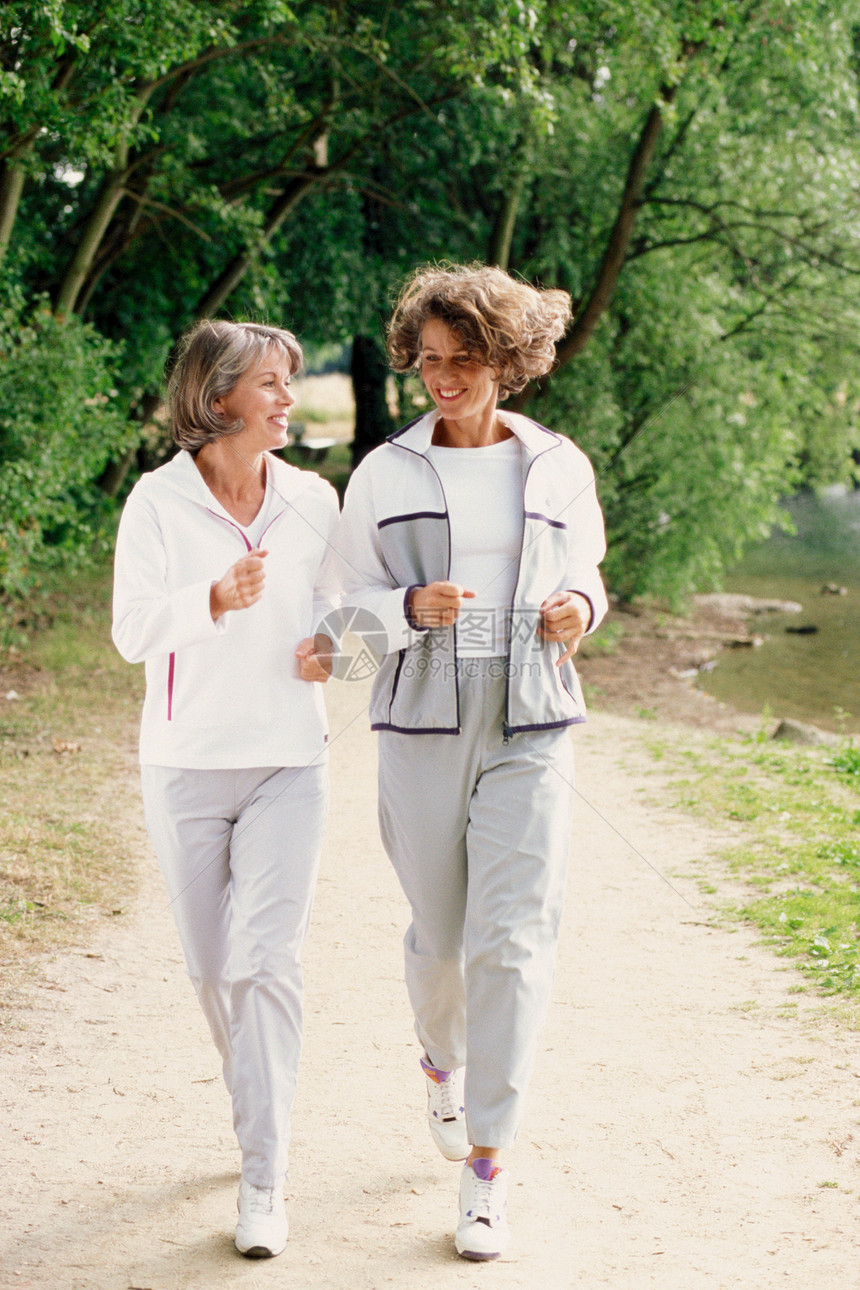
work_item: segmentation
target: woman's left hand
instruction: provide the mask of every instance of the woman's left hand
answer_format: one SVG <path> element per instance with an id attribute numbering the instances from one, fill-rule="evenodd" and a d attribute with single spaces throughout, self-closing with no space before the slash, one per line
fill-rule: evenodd
<path id="1" fill-rule="evenodd" d="M 540 606 L 540 624 L 537 632 L 543 639 L 560 643 L 567 642 L 567 648 L 557 661 L 555 666 L 559 667 L 574 655 L 591 619 L 592 609 L 589 600 L 579 593 L 570 591 L 559 591 L 547 598 Z"/>
<path id="2" fill-rule="evenodd" d="M 299 661 L 299 678 L 306 681 L 325 683 L 332 674 L 333 643 L 327 635 L 318 634 L 313 637 L 303 639 L 296 649 L 295 654 Z"/>

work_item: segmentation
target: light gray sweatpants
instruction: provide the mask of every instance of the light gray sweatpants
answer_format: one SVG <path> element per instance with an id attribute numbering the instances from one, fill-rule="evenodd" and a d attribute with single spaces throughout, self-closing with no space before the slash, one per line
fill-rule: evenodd
<path id="1" fill-rule="evenodd" d="M 225 1081 L 232 1098 L 234 1127 L 242 1150 L 242 1177 L 258 1187 L 280 1186 L 287 1171 L 290 1124 L 302 1038 L 302 987 L 301 948 L 308 927 L 328 804 L 327 766 L 230 770 L 182 769 L 143 765 L 141 773 L 146 822 L 168 889 L 190 976 L 222 1060 Z"/>
<path id="2" fill-rule="evenodd" d="M 416 1032 L 433 1065 L 448 1070 L 465 1065 L 465 1108 L 470 1143 L 503 1149 L 513 1144 L 550 994 L 566 878 L 573 803 L 573 749 L 568 729 L 517 734 L 503 743 L 504 659 L 468 660 L 459 663 L 460 735 L 413 735 L 381 730 L 379 744 L 380 825 L 383 842 L 411 906 L 412 921 L 404 939 L 406 983 L 416 1022 Z"/>

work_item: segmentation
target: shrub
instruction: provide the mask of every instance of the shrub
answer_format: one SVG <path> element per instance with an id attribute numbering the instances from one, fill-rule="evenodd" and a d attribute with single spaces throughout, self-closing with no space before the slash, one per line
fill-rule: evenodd
<path id="1" fill-rule="evenodd" d="M 76 317 L 62 318 L 52 314 L 44 301 L 25 312 L 13 296 L 0 303 L 0 381 L 4 393 L 0 412 L 0 625 L 5 629 L 39 588 L 44 570 L 58 565 L 79 567 L 107 540 L 112 506 L 96 484 L 106 464 L 130 442 L 133 431 L 118 405 L 113 373 L 120 359 L 122 349 Z"/>

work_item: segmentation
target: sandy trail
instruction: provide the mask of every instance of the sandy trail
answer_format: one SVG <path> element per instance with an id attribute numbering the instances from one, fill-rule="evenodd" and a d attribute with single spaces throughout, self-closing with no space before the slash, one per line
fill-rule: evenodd
<path id="1" fill-rule="evenodd" d="M 288 1192 L 292 1231 L 285 1255 L 262 1264 L 242 1260 L 232 1248 L 238 1160 L 218 1064 L 186 979 L 165 896 L 135 807 L 127 827 L 144 875 L 138 907 L 100 932 L 98 943 L 48 962 L 43 981 L 27 990 L 21 1029 L 9 1032 L 0 1061 L 3 1110 L 0 1286 L 76 1290 L 199 1290 L 262 1287 L 427 1290 L 473 1287 L 761 1290 L 776 1286 L 819 1290 L 859 1286 L 860 1035 L 840 1026 L 835 1011 L 790 990 L 797 978 L 747 933 L 716 926 L 694 877 L 715 838 L 643 793 L 636 723 L 600 714 L 576 734 L 580 801 L 557 983 L 520 1142 L 511 1156 L 513 1244 L 505 1258 L 490 1266 L 457 1260 L 452 1247 L 458 1169 L 434 1153 L 423 1119 L 423 1089 L 401 973 L 400 939 L 406 923 L 405 905 L 378 843 L 373 792 L 375 749 L 364 712 L 367 693 L 362 685 L 331 686 L 333 810 L 306 964 L 307 1020 Z"/>

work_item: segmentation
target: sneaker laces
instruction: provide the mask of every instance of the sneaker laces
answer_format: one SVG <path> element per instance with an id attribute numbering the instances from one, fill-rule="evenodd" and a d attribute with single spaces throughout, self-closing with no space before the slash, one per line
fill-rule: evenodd
<path id="1" fill-rule="evenodd" d="M 252 1184 L 248 1191 L 249 1210 L 255 1215 L 268 1217 L 274 1214 L 274 1189 L 257 1187 Z"/>
<path id="2" fill-rule="evenodd" d="M 463 1113 L 463 1107 L 459 1105 L 456 1098 L 457 1088 L 457 1081 L 455 1077 L 455 1072 L 441 1072 L 427 1062 L 422 1059 L 421 1064 L 431 1084 L 430 1095 L 434 1116 L 444 1122 L 456 1121 Z M 443 1074 L 447 1077 L 443 1079 L 438 1078 Z"/>
<path id="3" fill-rule="evenodd" d="M 455 1095 L 455 1082 L 452 1076 L 437 1085 L 438 1093 L 437 1105 L 442 1121 L 456 1120 L 461 1113 L 461 1108 L 456 1104 Z"/>
<path id="4" fill-rule="evenodd" d="M 500 1170 L 496 1167 L 489 1179 L 482 1179 L 472 1170 L 472 1193 L 466 1215 L 473 1220 L 491 1226 L 500 1217 L 498 1207 L 493 1204 L 494 1181 Z"/>

